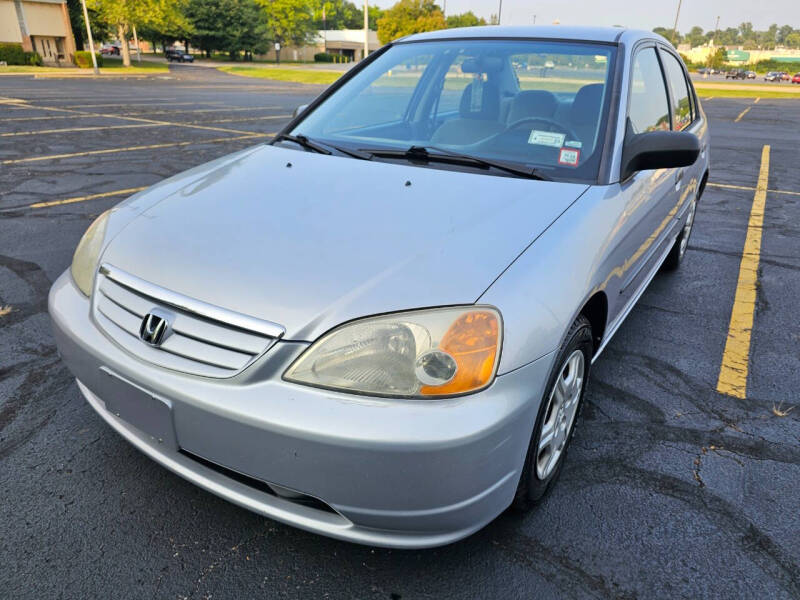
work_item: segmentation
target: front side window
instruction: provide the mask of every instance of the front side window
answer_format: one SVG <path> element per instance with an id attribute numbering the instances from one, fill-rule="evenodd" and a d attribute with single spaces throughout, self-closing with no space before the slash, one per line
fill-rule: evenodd
<path id="1" fill-rule="evenodd" d="M 639 51 L 634 58 L 629 103 L 628 117 L 632 132 L 636 134 L 660 130 L 670 130 L 669 108 L 664 81 L 655 48 L 651 47 Z"/>
<path id="2" fill-rule="evenodd" d="M 392 47 L 348 81 L 305 118 L 289 133 L 352 150 L 366 151 L 391 150 L 396 154 L 412 147 L 446 151 L 484 160 L 498 161 L 542 174 L 547 179 L 596 180 L 607 119 L 610 81 L 617 47 L 611 45 L 567 42 L 503 40 L 444 40 L 440 41 L 400 43 Z M 430 162 L 426 167 L 470 169 L 466 161 L 456 165 Z M 380 153 L 371 151 L 374 160 L 382 160 Z"/>
<path id="3" fill-rule="evenodd" d="M 691 95 L 688 86 L 683 69 L 675 56 L 667 52 L 661 52 L 661 54 L 667 78 L 672 93 L 673 105 L 673 130 L 683 130 L 691 124 L 693 120 L 692 109 L 690 99 Z"/>

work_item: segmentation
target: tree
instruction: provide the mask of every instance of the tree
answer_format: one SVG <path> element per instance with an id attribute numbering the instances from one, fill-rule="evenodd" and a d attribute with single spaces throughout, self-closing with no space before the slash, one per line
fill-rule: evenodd
<path id="1" fill-rule="evenodd" d="M 128 42 L 132 27 L 156 29 L 157 30 L 175 26 L 179 23 L 185 23 L 181 8 L 182 0 L 138 0 L 134 2 L 122 0 L 88 0 L 87 4 L 97 11 L 101 19 L 108 23 L 116 33 L 121 46 L 121 52 L 124 66 L 130 66 L 130 54 Z"/>
<path id="2" fill-rule="evenodd" d="M 382 18 L 385 13 L 385 11 L 377 6 L 368 6 L 368 26 L 370 30 L 377 31 L 378 25 L 378 21 Z M 363 28 L 363 11 L 360 11 L 361 19 Z"/>
<path id="3" fill-rule="evenodd" d="M 448 28 L 467 27 L 487 25 L 486 19 L 477 17 L 472 11 L 468 11 L 461 14 L 448 16 L 446 19 L 446 25 Z"/>
<path id="4" fill-rule="evenodd" d="M 300 46 L 310 42 L 317 34 L 309 0 L 256 0 L 263 10 L 266 20 L 265 26 L 267 34 L 272 41 L 283 46 L 288 43 L 296 46 Z M 276 50 L 276 60 L 280 62 L 280 50 Z"/>
<path id="5" fill-rule="evenodd" d="M 793 33 L 793 28 L 789 25 L 784 25 L 779 28 L 777 33 L 776 40 L 777 44 L 785 44 L 787 36 Z"/>
<path id="6" fill-rule="evenodd" d="M 312 0 L 311 3 L 315 28 L 332 30 L 343 29 L 358 29 L 363 27 L 363 11 L 352 2 L 345 0 Z M 325 15 L 325 20 L 323 24 L 323 8 Z"/>
<path id="7" fill-rule="evenodd" d="M 727 53 L 725 49 L 719 46 L 714 53 L 709 55 L 707 62 L 707 66 L 716 69 L 720 69 L 724 66 L 727 61 Z"/>
<path id="8" fill-rule="evenodd" d="M 193 28 L 192 42 L 208 56 L 215 50 L 227 52 L 232 60 L 236 60 L 242 51 L 247 56 L 257 50 L 266 50 L 266 23 L 264 13 L 253 0 L 190 0 L 187 9 L 187 16 Z"/>
<path id="9" fill-rule="evenodd" d="M 784 42 L 787 47 L 796 49 L 800 48 L 800 32 L 795 31 L 787 35 Z"/>
<path id="10" fill-rule="evenodd" d="M 167 7 L 162 6 L 160 15 L 151 14 L 145 22 L 136 24 L 138 38 L 147 39 L 153 42 L 160 41 L 164 47 L 167 41 L 181 40 L 185 46 L 185 51 L 189 50 L 188 44 L 194 30 L 190 20 L 186 17 L 189 0 L 171 0 L 171 6 Z"/>
<path id="11" fill-rule="evenodd" d="M 700 46 L 705 43 L 706 39 L 703 33 L 703 29 L 698 26 L 694 26 L 690 31 L 684 38 L 684 42 L 685 41 L 690 44 L 691 47 L 695 47 Z"/>
<path id="12" fill-rule="evenodd" d="M 81 0 L 67 0 L 68 12 L 74 36 L 77 49 L 82 49 L 87 38 L 85 22 L 82 10 Z M 111 38 L 111 28 L 107 22 L 99 15 L 98 11 L 91 7 L 87 7 L 94 41 L 97 43 Z"/>
<path id="13" fill-rule="evenodd" d="M 662 36 L 675 45 L 678 45 L 681 41 L 681 37 L 680 33 L 676 31 L 672 28 L 656 27 L 652 31 L 657 34 Z"/>
<path id="14" fill-rule="evenodd" d="M 441 9 L 431 0 L 401 0 L 386 11 L 378 21 L 378 27 L 377 31 L 380 42 L 384 44 L 401 37 L 415 33 L 443 29 L 447 26 Z"/>

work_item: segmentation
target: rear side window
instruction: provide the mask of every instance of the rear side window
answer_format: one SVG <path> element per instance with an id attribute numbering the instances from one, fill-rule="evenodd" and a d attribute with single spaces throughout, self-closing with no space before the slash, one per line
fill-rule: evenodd
<path id="1" fill-rule="evenodd" d="M 669 108 L 667 97 L 667 92 L 655 48 L 650 47 L 639 51 L 634 58 L 628 114 L 633 133 L 642 133 L 659 130 L 670 130 Z"/>
<path id="2" fill-rule="evenodd" d="M 676 130 L 682 130 L 689 126 L 693 120 L 692 108 L 690 100 L 691 96 L 683 69 L 675 56 L 667 52 L 662 52 L 661 54 L 667 78 L 672 93 L 673 105 L 673 128 Z"/>

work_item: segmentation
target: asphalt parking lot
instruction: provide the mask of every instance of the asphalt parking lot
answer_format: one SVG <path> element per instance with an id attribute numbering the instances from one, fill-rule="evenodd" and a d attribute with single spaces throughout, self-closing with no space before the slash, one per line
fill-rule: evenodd
<path id="1" fill-rule="evenodd" d="M 529 515 L 505 513 L 476 535 L 450 546 L 421 552 L 374 549 L 319 537 L 252 514 L 188 483 L 146 458 L 114 432 L 91 410 L 57 356 L 46 310 L 48 285 L 68 266 L 79 238 L 93 218 L 135 191 L 195 165 L 265 140 L 285 123 L 294 108 L 314 97 L 322 87 L 234 77 L 207 68 L 178 66 L 168 76 L 111 80 L 0 77 L 0 597 L 7 598 L 444 598 L 800 598 L 800 444 L 800 333 L 796 313 L 800 289 L 800 100 L 715 98 L 703 104 L 711 122 L 712 169 L 685 263 L 679 272 L 659 274 L 594 368 L 585 407 L 561 479 L 547 500 Z M 750 338 L 746 395 L 742 398 L 717 392 L 719 375 L 732 350 L 727 343 L 748 229 L 761 234 L 760 251 L 746 250 L 757 266 L 757 296 Z M 764 195 L 763 226 L 750 213 L 759 188 Z"/>

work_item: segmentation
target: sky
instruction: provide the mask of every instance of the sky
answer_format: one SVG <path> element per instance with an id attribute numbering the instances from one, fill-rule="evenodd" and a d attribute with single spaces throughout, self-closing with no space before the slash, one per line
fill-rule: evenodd
<path id="1" fill-rule="evenodd" d="M 674 22 L 678 0 L 502 0 L 501 25 L 531 25 L 536 14 L 536 24 L 549 24 L 558 19 L 562 24 L 611 26 L 616 25 L 650 30 L 658 26 L 670 28 Z M 720 16 L 719 28 L 736 27 L 742 22 L 751 21 L 757 30 L 767 29 L 771 23 L 788 24 L 800 30 L 800 0 L 683 0 L 678 23 L 678 31 L 686 32 L 695 24 L 706 30 L 714 29 L 716 18 Z M 470 10 L 488 21 L 491 14 L 497 14 L 499 0 L 436 0 L 440 6 L 446 2 L 446 14 L 455 14 Z M 370 0 L 370 4 L 377 4 L 384 9 L 392 6 L 396 0 Z"/>

